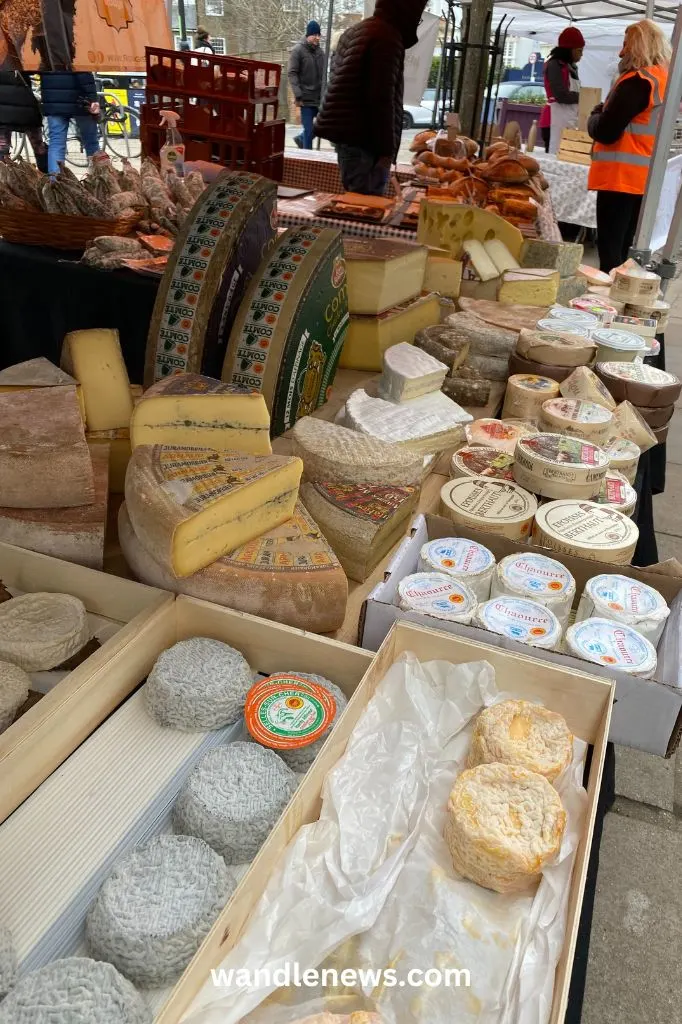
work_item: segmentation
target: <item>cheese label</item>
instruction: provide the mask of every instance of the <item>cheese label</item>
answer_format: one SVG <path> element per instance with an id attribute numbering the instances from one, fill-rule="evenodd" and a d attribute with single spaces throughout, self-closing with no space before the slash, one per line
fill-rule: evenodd
<path id="1" fill-rule="evenodd" d="M 647 348 L 645 340 L 636 334 L 620 330 L 602 327 L 591 332 L 591 338 L 599 345 L 618 350 L 637 351 L 641 351 Z"/>
<path id="2" fill-rule="evenodd" d="M 581 657 L 598 664 L 637 674 L 653 672 L 656 666 L 656 655 L 651 643 L 633 629 L 625 625 L 620 625 L 601 618 L 590 618 L 574 625 L 569 629 L 570 648 Z"/>
<path id="3" fill-rule="evenodd" d="M 573 324 L 593 328 L 599 327 L 600 320 L 593 313 L 571 308 L 557 306 L 549 309 L 548 314 L 548 319 L 555 322 L 554 330 L 560 329 L 561 331 L 565 331 L 565 327 L 563 321 L 568 321 Z M 557 328 L 556 323 L 557 319 L 563 322 L 560 328 Z"/>
<path id="4" fill-rule="evenodd" d="M 256 684 L 248 693 L 244 711 L 246 725 L 252 737 L 265 746 L 275 749 L 293 749 L 308 745 L 323 735 L 333 720 L 336 710 L 336 700 L 326 689 L 292 674 L 278 673 Z"/>
<path id="5" fill-rule="evenodd" d="M 276 456 L 250 456 L 235 452 L 219 453 L 209 449 L 157 445 L 152 450 L 151 471 L 162 490 L 172 497 L 174 503 L 193 511 L 199 511 L 228 494 L 262 479 L 275 470 L 293 461 L 290 457 Z"/>
<path id="6" fill-rule="evenodd" d="M 615 438 L 606 444 L 603 449 L 609 458 L 610 463 L 619 468 L 624 465 L 629 468 L 636 464 L 640 455 L 640 449 L 633 441 L 623 438 Z"/>
<path id="7" fill-rule="evenodd" d="M 465 446 L 454 454 L 452 458 L 452 469 L 456 475 L 482 476 L 511 481 L 513 480 L 512 467 L 514 460 L 513 455 L 494 448 Z"/>
<path id="8" fill-rule="evenodd" d="M 478 617 L 483 627 L 514 640 L 525 643 L 545 647 L 552 646 L 560 639 L 561 629 L 557 619 L 550 610 L 531 600 L 506 596 L 502 596 L 492 599 L 479 607 Z"/>
<path id="9" fill-rule="evenodd" d="M 523 464 L 528 470 L 536 470 L 536 466 L 529 456 L 560 465 L 594 467 L 601 472 L 608 464 L 608 459 L 598 446 L 578 438 L 557 434 L 537 434 L 523 438 L 518 442 L 515 459 Z"/>
<path id="10" fill-rule="evenodd" d="M 589 580 L 586 585 L 586 589 L 593 601 L 599 601 L 603 606 L 603 610 L 631 615 L 638 619 L 659 612 L 667 607 L 661 595 L 651 587 L 624 576 L 615 574 L 603 574 Z"/>
<path id="11" fill-rule="evenodd" d="M 599 493 L 593 500 L 598 503 L 612 505 L 627 514 L 634 510 L 637 499 L 637 493 L 625 478 L 619 474 L 611 472 L 607 474 L 603 482 Z"/>
<path id="12" fill-rule="evenodd" d="M 547 503 L 539 509 L 537 519 L 542 528 L 550 531 L 564 542 L 576 542 L 582 547 L 587 546 L 595 550 L 606 550 L 636 541 L 638 533 L 637 528 L 626 516 L 611 507 L 598 505 L 594 503 L 564 500 Z"/>
<path id="13" fill-rule="evenodd" d="M 671 373 L 659 369 L 647 363 L 634 362 L 611 362 L 598 364 L 599 371 L 616 377 L 659 387 L 664 386 L 675 386 L 680 384 L 680 379 Z"/>
<path id="14" fill-rule="evenodd" d="M 464 478 L 446 483 L 441 491 L 441 498 L 451 514 L 471 522 L 475 528 L 490 530 L 494 527 L 512 526 L 519 528 L 513 532 L 524 535 L 528 532 L 534 515 L 537 509 L 537 502 L 533 495 L 513 483 L 499 480 L 476 478 Z"/>
<path id="15" fill-rule="evenodd" d="M 502 566 L 503 575 L 513 589 L 527 591 L 529 598 L 534 596 L 559 598 L 570 592 L 574 587 L 574 580 L 569 571 L 557 561 L 538 554 L 522 554 L 512 557 Z"/>
<path id="16" fill-rule="evenodd" d="M 312 519 L 298 502 L 294 514 L 290 520 L 265 534 L 248 542 L 229 555 L 223 556 L 219 561 L 231 564 L 241 569 L 257 572 L 289 573 L 294 572 L 305 573 L 311 571 L 338 570 L 338 560 Z"/>
<path id="17" fill-rule="evenodd" d="M 588 423 L 603 424 L 611 421 L 612 415 L 610 411 L 597 403 L 575 399 L 557 399 L 548 399 L 543 406 L 543 410 L 556 417 L 568 419 L 577 423 Z"/>
<path id="18" fill-rule="evenodd" d="M 588 297 L 581 296 L 571 300 L 569 304 L 572 309 L 578 310 L 589 313 L 595 316 L 605 324 L 610 323 L 611 319 L 617 312 L 616 308 L 612 306 L 606 301 Z"/>
<path id="19" fill-rule="evenodd" d="M 323 497 L 338 508 L 356 517 L 378 525 L 392 518 L 403 503 L 411 500 L 418 488 L 411 486 L 391 486 L 314 482 L 312 486 Z"/>
<path id="20" fill-rule="evenodd" d="M 420 558 L 437 569 L 441 569 L 447 573 L 474 575 L 484 573 L 492 568 L 495 563 L 495 558 L 491 551 L 476 542 L 461 538 L 446 538 L 441 540 L 432 540 L 422 547 Z"/>
<path id="21" fill-rule="evenodd" d="M 475 597 L 465 584 L 443 574 L 435 573 L 417 573 L 405 578 L 399 585 L 399 593 L 401 600 L 401 607 L 405 610 L 412 610 L 449 618 L 470 618 L 476 608 L 477 602 Z"/>
<path id="22" fill-rule="evenodd" d="M 589 338 L 589 325 L 585 326 L 573 321 L 572 319 L 562 318 L 560 323 L 557 321 L 561 318 L 554 317 L 538 320 L 536 328 L 539 332 L 546 333 L 560 332 L 560 334 L 554 336 L 554 338 L 560 338 L 562 334 L 570 334 L 579 336 Z"/>
<path id="23" fill-rule="evenodd" d="M 556 386 L 556 382 L 546 377 L 531 374 L 525 375 L 521 374 L 515 376 L 515 381 L 521 387 L 538 392 L 552 392 Z"/>

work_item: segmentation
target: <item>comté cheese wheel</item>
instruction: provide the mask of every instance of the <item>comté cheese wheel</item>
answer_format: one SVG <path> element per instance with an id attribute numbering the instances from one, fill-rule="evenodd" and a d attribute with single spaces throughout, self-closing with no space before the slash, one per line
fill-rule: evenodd
<path id="1" fill-rule="evenodd" d="M 651 408 L 675 405 L 682 391 L 682 381 L 675 375 L 644 363 L 636 362 L 612 362 L 597 363 L 596 372 L 617 403 L 628 399 L 634 406 Z"/>
<path id="2" fill-rule="evenodd" d="M 579 501 L 567 499 L 547 502 L 538 509 L 533 528 L 533 542 L 561 553 L 614 564 L 629 564 L 635 551 L 639 535 L 638 527 L 628 517 L 606 505 L 600 505 L 590 501 Z"/>
<path id="3" fill-rule="evenodd" d="M 539 418 L 540 429 L 552 433 L 562 433 L 599 443 L 604 442 L 612 435 L 613 414 L 601 405 L 594 402 L 572 399 L 561 398 L 549 400 L 543 403 Z"/>
<path id="4" fill-rule="evenodd" d="M 515 449 L 513 472 L 515 481 L 527 490 L 548 498 L 593 498 L 599 491 L 609 465 L 608 457 L 598 446 L 582 439 L 556 434 L 540 433 L 521 439 Z"/>
<path id="5" fill-rule="evenodd" d="M 559 386 L 553 379 L 536 375 L 519 375 L 511 375 L 508 379 L 502 414 L 502 418 L 511 417 L 517 417 L 527 420 L 536 421 L 541 413 L 543 403 L 548 399 L 555 398 L 559 395 Z"/>
<path id="6" fill-rule="evenodd" d="M 517 354 L 524 358 L 551 365 L 574 367 L 589 364 L 596 354 L 596 345 L 588 338 L 578 333 L 560 330 L 524 330 L 519 333 L 516 349 Z"/>
<path id="7" fill-rule="evenodd" d="M 452 480 L 446 483 L 441 490 L 441 514 L 462 526 L 480 531 L 498 534 L 512 540 L 524 540 L 529 534 L 537 507 L 537 502 L 534 496 L 515 483 L 481 477 Z"/>

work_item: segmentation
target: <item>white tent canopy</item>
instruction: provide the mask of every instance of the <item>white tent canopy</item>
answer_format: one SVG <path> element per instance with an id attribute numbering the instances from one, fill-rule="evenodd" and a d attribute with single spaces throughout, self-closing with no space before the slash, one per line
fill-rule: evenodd
<path id="1" fill-rule="evenodd" d="M 532 12 L 534 17 L 539 13 L 547 14 L 551 18 L 567 21 L 581 21 L 598 19 L 621 18 L 629 22 L 647 17 L 647 0 L 588 0 L 581 2 L 574 0 L 504 0 L 500 5 L 509 8 L 515 8 Z M 661 23 L 674 23 L 679 4 L 677 0 L 654 0 L 652 19 Z"/>

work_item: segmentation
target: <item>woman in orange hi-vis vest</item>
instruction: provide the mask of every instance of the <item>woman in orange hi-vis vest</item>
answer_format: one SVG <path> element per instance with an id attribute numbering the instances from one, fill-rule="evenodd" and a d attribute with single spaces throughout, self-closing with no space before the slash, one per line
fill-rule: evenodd
<path id="1" fill-rule="evenodd" d="M 597 191 L 597 241 L 601 270 L 608 272 L 625 260 L 633 242 L 666 88 L 671 50 L 669 42 L 655 23 L 649 20 L 643 20 L 628 27 L 625 33 L 623 48 L 620 53 L 619 76 L 604 102 L 595 107 L 588 121 L 588 131 L 594 142 L 587 188 Z"/>

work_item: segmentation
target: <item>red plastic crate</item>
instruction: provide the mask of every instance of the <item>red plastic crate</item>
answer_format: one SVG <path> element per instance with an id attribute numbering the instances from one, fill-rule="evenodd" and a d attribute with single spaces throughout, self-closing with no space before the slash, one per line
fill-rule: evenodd
<path id="1" fill-rule="evenodd" d="M 276 123 L 278 103 L 256 103 L 248 101 L 200 97 L 189 97 L 157 91 L 147 88 L 146 99 L 141 111 L 143 122 L 152 127 L 159 126 L 161 110 L 172 110 L 179 114 L 179 129 L 181 133 L 196 132 L 204 135 L 249 140 L 256 129 L 264 123 Z"/>
<path id="2" fill-rule="evenodd" d="M 200 135 L 187 134 L 183 136 L 185 147 L 185 156 L 188 161 L 200 160 L 221 165 L 231 170 L 247 170 L 262 174 L 275 180 L 281 181 L 283 176 L 283 154 L 284 122 L 276 122 L 277 128 L 267 126 L 268 132 L 262 136 L 256 135 L 253 142 L 205 137 Z M 160 151 L 165 139 L 165 131 L 143 123 L 141 127 L 141 139 L 145 155 L 158 162 Z M 274 152 L 268 149 L 269 145 L 282 139 L 282 151 Z"/>
<path id="3" fill-rule="evenodd" d="M 232 57 L 146 47 L 146 67 L 148 88 L 158 87 L 189 96 L 206 96 L 220 98 L 240 99 L 256 102 L 276 102 L 278 98 L 282 69 L 279 64 Z"/>

